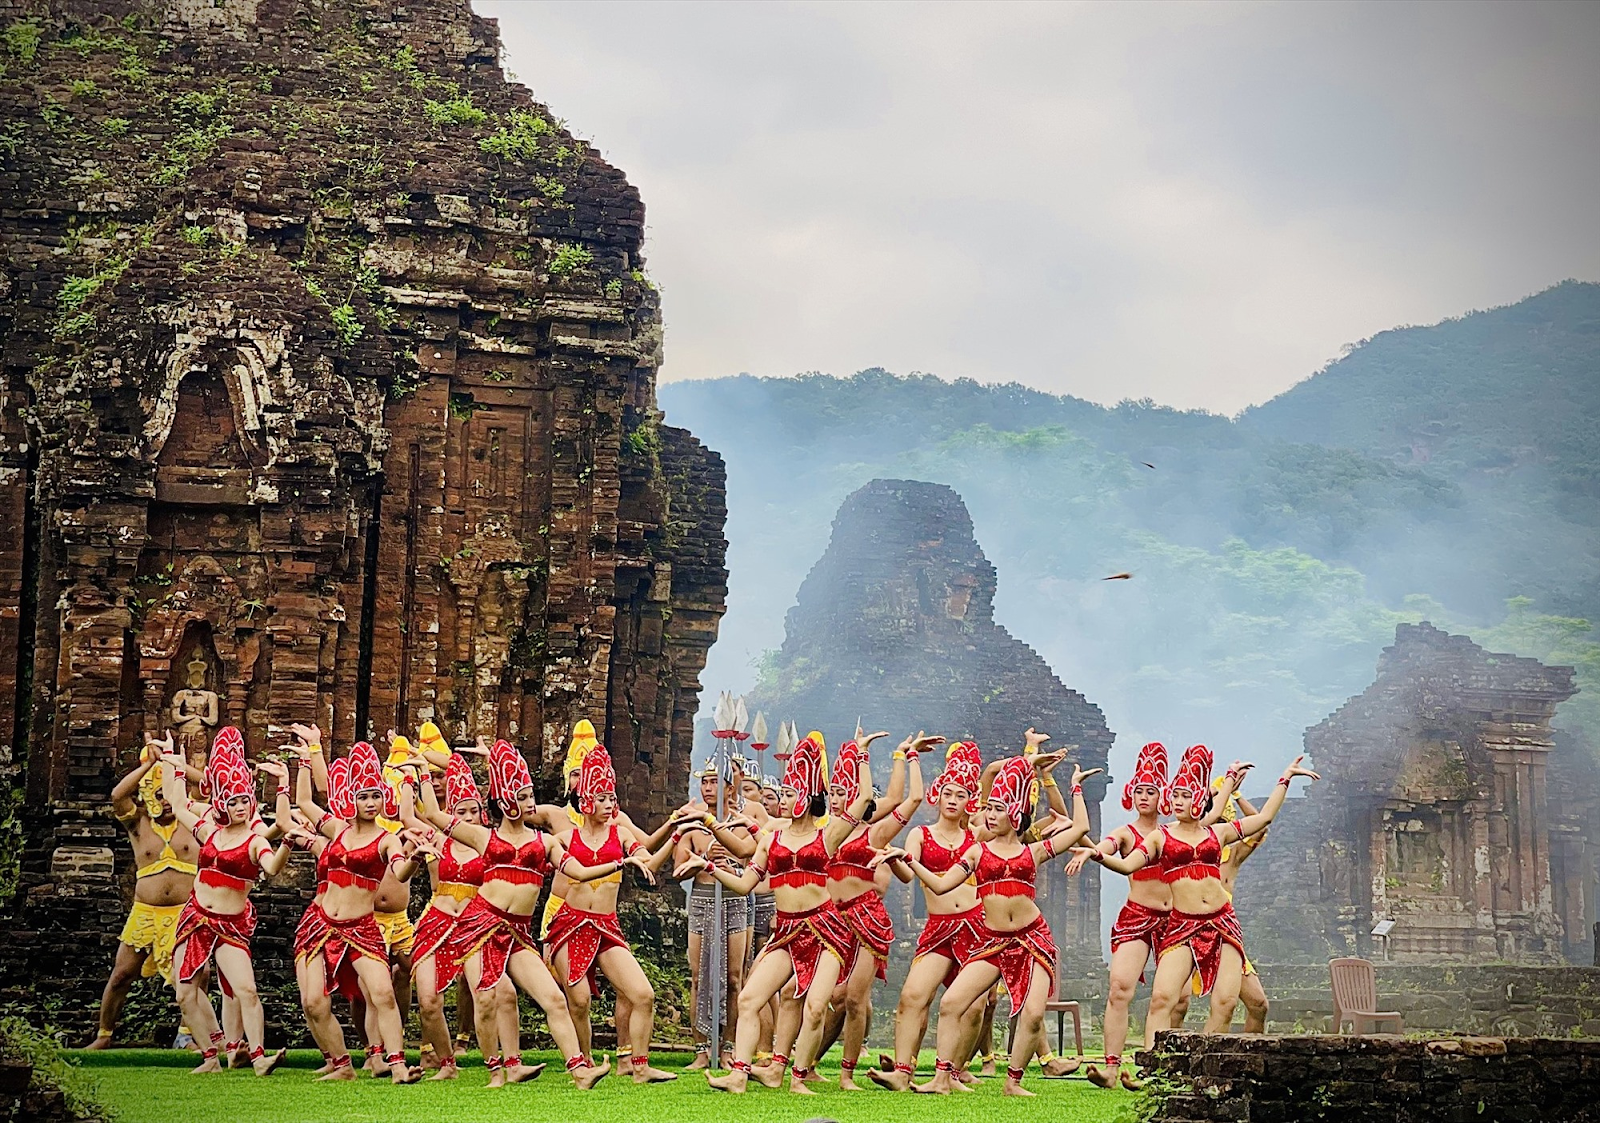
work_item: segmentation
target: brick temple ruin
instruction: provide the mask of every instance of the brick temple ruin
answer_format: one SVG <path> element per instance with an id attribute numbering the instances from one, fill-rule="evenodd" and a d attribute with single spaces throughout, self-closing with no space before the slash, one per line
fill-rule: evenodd
<path id="1" fill-rule="evenodd" d="M 1287 804 L 1257 860 L 1244 867 L 1238 881 L 1238 903 L 1252 956 L 1265 963 L 1313 962 L 1343 954 L 1405 962 L 1591 962 L 1600 865 L 1600 771 L 1586 746 L 1550 725 L 1558 703 L 1574 695 L 1573 669 L 1495 652 L 1425 624 L 1398 626 L 1395 641 L 1380 657 L 1376 682 L 1305 734 L 1305 748 L 1324 779 Z M 1386 946 L 1369 932 L 1385 919 L 1395 921 Z"/>
<path id="2" fill-rule="evenodd" d="M 0 292 L 0 758 L 26 777 L 25 845 L 8 958 L 105 931 L 114 943 L 128 854 L 105 805 L 114 777 L 133 763 L 144 734 L 177 722 L 181 739 L 205 741 L 220 723 L 240 726 L 252 757 L 279 747 L 288 722 L 319 722 L 334 746 L 435 720 L 452 740 L 502 735 L 519 744 L 552 794 L 572 722 L 592 718 L 615 757 L 625 807 L 655 817 L 685 788 L 701 669 L 725 605 L 724 472 L 720 458 L 660 417 L 653 392 L 662 339 L 658 297 L 642 270 L 643 204 L 626 178 L 501 72 L 497 27 L 459 0 L 410 5 L 369 0 L 229 0 L 220 3 L 7 0 L 0 22 L 19 26 L 0 86 L 9 124 L 0 172 L 6 264 Z M 96 935 L 77 965 L 97 990 L 110 956 Z"/>
<path id="3" fill-rule="evenodd" d="M 853 730 L 858 714 L 871 728 L 892 730 L 895 738 L 920 729 L 978 742 L 986 761 L 1020 751 L 1028 724 L 1051 734 L 1050 748 L 1072 748 L 1071 759 L 1086 768 L 1104 768 L 1113 737 L 1099 708 L 1062 684 L 1038 653 L 993 621 L 997 574 L 975 539 L 971 518 L 960 496 L 946 485 L 904 480 L 874 480 L 846 498 L 834 521 L 829 545 L 798 590 L 796 605 L 787 614 L 785 639 L 771 674 L 751 697 L 750 706 L 824 731 L 833 747 Z M 1067 878 L 1060 861 L 1047 865 L 1039 899 L 1066 965 L 1098 967 L 1102 959 L 1098 886 L 1092 878 Z M 901 917 L 901 934 L 920 926 L 922 895 L 896 889 L 890 897 Z M 1100 837 L 1100 804 L 1108 781 L 1103 773 L 1085 783 L 1094 837 Z M 940 758 L 934 757 L 924 778 L 931 780 Z M 1062 765 L 1063 789 L 1071 764 Z"/>

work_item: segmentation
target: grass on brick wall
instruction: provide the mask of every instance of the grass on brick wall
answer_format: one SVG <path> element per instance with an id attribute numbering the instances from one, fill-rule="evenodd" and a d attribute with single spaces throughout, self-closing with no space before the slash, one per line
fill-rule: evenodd
<path id="1" fill-rule="evenodd" d="M 1039 1095 L 1033 1099 L 1002 1097 L 999 1080 L 983 1080 L 976 1093 L 946 1097 L 895 1095 L 875 1088 L 850 1094 L 828 1087 L 808 1099 L 758 1086 L 739 1098 L 713 1092 L 700 1074 L 685 1074 L 677 1083 L 641 1087 L 612 1075 L 590 1094 L 575 1091 L 554 1054 L 537 1055 L 551 1066 L 540 1079 L 520 1086 L 490 1091 L 476 1053 L 470 1056 L 459 1080 L 397 1087 L 366 1077 L 349 1084 L 317 1084 L 311 1074 L 321 1057 L 310 1051 L 292 1053 L 289 1063 L 271 1078 L 257 1079 L 248 1069 L 207 1076 L 190 1076 L 194 1057 L 169 1050 L 113 1050 L 70 1054 L 93 1077 L 102 1100 L 116 1110 L 118 1123 L 193 1123 L 197 1120 L 235 1120 L 259 1123 L 437 1123 L 445 1119 L 469 1119 L 477 1123 L 565 1123 L 627 1119 L 628 1123 L 791 1123 L 817 1118 L 856 1123 L 1030 1123 L 1043 1119 L 1067 1123 L 1112 1123 L 1136 1101 L 1130 1093 L 1099 1091 L 1081 1079 L 1045 1080 L 1032 1075 L 1025 1084 Z M 687 1054 L 658 1054 L 660 1066 L 676 1071 L 691 1059 Z M 836 1063 L 821 1068 L 836 1079 Z M 932 1055 L 926 1055 L 923 1070 L 932 1068 Z"/>

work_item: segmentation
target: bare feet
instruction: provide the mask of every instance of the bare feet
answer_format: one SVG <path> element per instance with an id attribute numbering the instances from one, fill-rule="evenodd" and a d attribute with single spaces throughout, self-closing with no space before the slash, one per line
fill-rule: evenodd
<path id="1" fill-rule="evenodd" d="M 1082 1062 L 1080 1057 L 1055 1057 L 1041 1067 L 1045 1078 L 1055 1079 L 1063 1078 L 1077 1071 Z"/>
<path id="2" fill-rule="evenodd" d="M 748 1074 L 738 1070 L 733 1070 L 726 1075 L 718 1077 L 708 1076 L 708 1085 L 715 1090 L 736 1094 L 741 1094 L 745 1092 L 748 1078 Z"/>
<path id="3" fill-rule="evenodd" d="M 710 1068 L 709 1050 L 706 1048 L 697 1048 L 694 1058 L 689 1065 L 686 1066 L 684 1071 L 698 1071 L 705 1070 Z"/>
<path id="4" fill-rule="evenodd" d="M 886 1071 L 874 1069 L 869 1072 L 869 1077 L 875 1084 L 890 1091 L 901 1092 L 908 1090 L 912 1079 L 911 1074 L 895 1070 Z"/>
<path id="5" fill-rule="evenodd" d="M 808 1086 L 806 1079 L 801 1078 L 798 1074 L 791 1074 L 789 1091 L 793 1094 L 814 1095 L 818 1094 L 813 1089 Z"/>
<path id="6" fill-rule="evenodd" d="M 203 1059 L 200 1065 L 191 1070 L 191 1074 L 198 1074 L 220 1072 L 224 1070 L 217 1056 L 211 1056 Z"/>
<path id="7" fill-rule="evenodd" d="M 1014 1079 L 1008 1075 L 1004 1083 L 1002 1094 L 1010 1096 L 1033 1097 L 1037 1094 L 1022 1087 L 1021 1079 Z"/>
<path id="8" fill-rule="evenodd" d="M 1114 1087 L 1117 1082 L 1120 1070 L 1114 1070 L 1091 1063 L 1084 1070 L 1087 1081 L 1097 1087 L 1108 1090 Z"/>
<path id="9" fill-rule="evenodd" d="M 785 1076 L 786 1068 L 773 1064 L 753 1068 L 751 1073 L 764 1086 L 775 1089 L 781 1087 Z"/>
<path id="10" fill-rule="evenodd" d="M 575 1084 L 579 1090 L 589 1090 L 610 1073 L 611 1069 L 611 1063 L 608 1059 L 599 1065 L 591 1066 L 582 1066 L 572 1070 L 572 1074 Z"/>
<path id="11" fill-rule="evenodd" d="M 506 1081 L 510 1084 L 516 1084 L 536 1079 L 545 1069 L 545 1064 L 541 1063 L 533 1065 L 527 1065 L 507 1066 L 505 1070 Z"/>
<path id="12" fill-rule="evenodd" d="M 456 1061 L 453 1059 L 438 1066 L 430 1080 L 453 1080 L 457 1078 L 459 1073 Z"/>
<path id="13" fill-rule="evenodd" d="M 343 1081 L 352 1081 L 358 1078 L 354 1069 L 349 1063 L 331 1069 L 325 1074 L 317 1078 L 321 1081 L 326 1082 Z"/>
<path id="14" fill-rule="evenodd" d="M 264 1055 L 253 1062 L 252 1066 L 256 1076 L 261 1077 L 269 1075 L 279 1067 L 286 1057 L 286 1049 L 280 1049 L 271 1055 Z"/>
<path id="15" fill-rule="evenodd" d="M 634 1083 L 639 1084 L 671 1082 L 678 1079 L 678 1074 L 667 1072 L 648 1065 L 638 1066 L 630 1063 L 628 1069 Z"/>
<path id="16" fill-rule="evenodd" d="M 1131 1091 L 1141 1091 L 1144 1087 L 1144 1081 L 1136 1078 L 1130 1074 L 1125 1070 L 1119 1068 L 1118 1078 L 1121 1085 L 1124 1089 Z"/>

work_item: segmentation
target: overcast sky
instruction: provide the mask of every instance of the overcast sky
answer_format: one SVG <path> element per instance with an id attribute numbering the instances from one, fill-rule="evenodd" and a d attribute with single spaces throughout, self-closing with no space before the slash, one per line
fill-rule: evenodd
<path id="1" fill-rule="evenodd" d="M 886 368 L 1029 384 L 1106 403 L 1133 397 L 1230 413 L 1282 391 L 1358 340 L 1382 330 L 1514 301 L 1568 277 L 1600 281 L 1600 4 L 1001 4 L 555 3 L 474 1 L 478 12 L 500 18 L 508 69 L 640 187 L 648 212 L 647 269 L 664 292 L 666 379 Z"/>

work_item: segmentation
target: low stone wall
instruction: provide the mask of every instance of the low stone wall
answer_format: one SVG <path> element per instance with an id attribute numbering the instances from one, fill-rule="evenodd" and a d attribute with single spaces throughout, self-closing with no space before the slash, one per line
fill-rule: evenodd
<path id="1" fill-rule="evenodd" d="M 1153 1071 L 1138 1118 L 1155 1123 L 1309 1123 L 1381 1118 L 1386 1123 L 1526 1123 L 1600 1121 L 1600 1042 L 1539 1038 L 1470 1037 L 1421 1040 L 1390 1036 L 1213 1036 L 1171 1031 L 1159 1034 L 1155 1049 L 1138 1054 L 1138 1061 Z"/>

